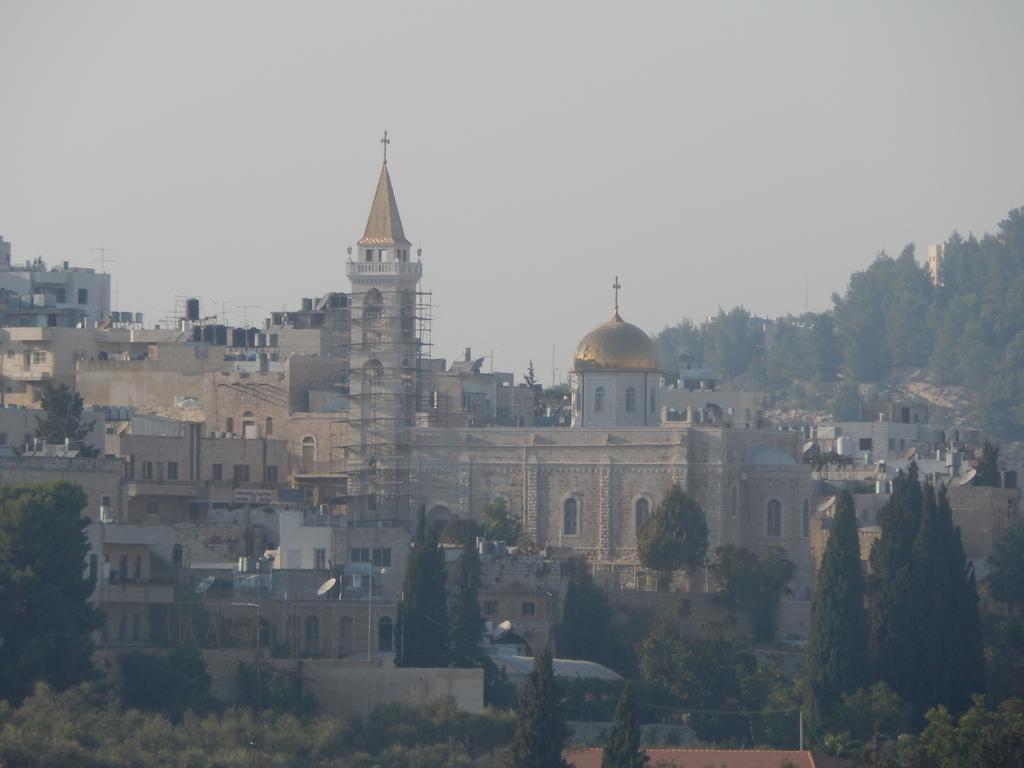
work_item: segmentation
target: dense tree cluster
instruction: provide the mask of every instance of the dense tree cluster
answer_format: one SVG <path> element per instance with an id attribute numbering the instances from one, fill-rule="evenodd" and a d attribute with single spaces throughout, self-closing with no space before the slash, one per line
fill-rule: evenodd
<path id="1" fill-rule="evenodd" d="M 868 583 L 871 633 L 870 642 L 876 676 L 912 705 L 918 715 L 941 704 L 958 713 L 969 707 L 972 695 L 984 691 L 984 661 L 977 593 L 973 571 L 967 560 L 944 490 L 920 484 L 915 464 L 909 470 L 896 478 L 890 500 L 880 512 L 881 536 L 871 552 L 871 575 Z"/>
<path id="2" fill-rule="evenodd" d="M 742 611 L 750 620 L 753 638 L 761 643 L 775 639 L 779 612 L 782 598 L 793 593 L 788 586 L 795 573 L 795 566 L 785 555 L 785 551 L 781 546 L 767 545 L 759 553 L 731 545 L 726 545 L 716 549 L 710 568 L 722 585 L 724 599 L 730 607 Z"/>
<path id="3" fill-rule="evenodd" d="M 840 375 L 848 387 L 854 383 L 882 381 L 899 368 L 926 368 L 942 382 L 967 386 L 978 394 L 976 403 L 983 426 L 991 433 L 1018 440 L 1024 433 L 1024 209 L 1014 209 L 999 224 L 997 234 L 980 237 L 953 235 L 944 245 L 941 285 L 935 286 L 910 245 L 895 259 L 882 252 L 868 268 L 852 275 L 844 294 L 834 294 L 831 311 L 787 316 L 776 320 L 766 329 L 742 307 L 720 312 L 700 328 L 686 320 L 659 333 L 656 340 L 663 369 L 676 372 L 680 353 L 693 356 L 726 378 L 747 378 L 752 384 L 790 390 L 797 381 L 835 382 Z M 850 412 L 850 389 L 833 404 L 842 407 L 844 418 Z"/>
<path id="4" fill-rule="evenodd" d="M 496 768 L 507 765 L 506 754 L 515 726 L 513 718 L 500 714 L 474 715 L 459 711 L 451 701 L 435 701 L 421 707 L 390 705 L 378 708 L 365 719 L 346 721 L 324 716 L 302 717 L 265 710 L 256 725 L 257 740 L 252 744 L 250 713 L 241 708 L 200 716 L 188 711 L 177 725 L 162 715 L 115 707 L 90 687 L 79 687 L 60 694 L 41 684 L 17 709 L 0 701 L 0 765 L 34 768 L 45 766 L 80 766 L 86 768 L 126 768 L 135 766 L 213 768 L 242 768 L 252 765 L 285 768 L 308 768 L 327 766 L 334 768 Z"/>
<path id="5" fill-rule="evenodd" d="M 100 626 L 98 612 L 87 601 L 96 583 L 86 575 L 87 540 L 85 530 L 89 521 L 81 516 L 87 498 L 79 486 L 61 482 L 48 484 L 0 485 L 0 699 L 17 702 L 30 693 L 36 682 L 44 682 L 60 690 L 93 676 L 91 633 Z"/>
<path id="6" fill-rule="evenodd" d="M 985 691 L 985 659 L 978 597 L 973 570 L 967 560 L 944 490 L 920 484 L 915 464 L 897 476 L 890 499 L 879 513 L 881 534 L 871 550 L 868 580 L 862 578 L 858 535 L 852 497 L 845 492 L 839 497 L 817 582 L 805 673 L 804 703 L 809 714 L 823 731 L 830 732 L 835 752 L 924 723 L 925 715 L 937 708 L 959 714 L 971 707 L 973 697 Z M 1004 644 L 1012 657 L 1019 645 L 1008 635 Z M 990 651 L 990 665 L 1001 664 L 1001 656 Z"/>

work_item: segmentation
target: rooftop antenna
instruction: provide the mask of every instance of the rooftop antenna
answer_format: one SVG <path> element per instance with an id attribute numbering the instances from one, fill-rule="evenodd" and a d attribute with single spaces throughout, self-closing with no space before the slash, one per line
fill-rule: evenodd
<path id="1" fill-rule="evenodd" d="M 107 258 L 108 253 L 119 252 L 115 249 L 100 246 L 98 247 L 91 247 L 91 250 L 100 254 L 98 259 L 94 260 L 99 263 L 101 275 L 106 273 L 106 265 L 108 262 L 113 263 L 117 263 L 116 259 Z"/>
<path id="2" fill-rule="evenodd" d="M 248 318 L 248 309 L 256 309 L 260 307 L 260 305 L 243 305 L 235 304 L 235 309 L 241 309 L 243 313 L 243 321 L 242 325 L 247 328 L 249 327 Z"/>

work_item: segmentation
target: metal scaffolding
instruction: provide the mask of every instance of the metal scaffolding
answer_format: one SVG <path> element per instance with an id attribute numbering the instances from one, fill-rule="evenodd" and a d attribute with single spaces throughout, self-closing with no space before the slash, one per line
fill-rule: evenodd
<path id="1" fill-rule="evenodd" d="M 428 291 L 414 291 L 398 288 L 388 292 L 375 287 L 350 294 L 349 333 L 344 358 L 348 361 L 347 379 L 340 385 L 346 402 L 342 417 L 331 423 L 331 473 L 338 476 L 344 489 L 343 504 L 351 520 L 410 520 L 414 512 L 411 461 L 411 428 L 417 424 L 417 414 L 433 410 L 430 361 L 432 312 L 432 294 Z"/>

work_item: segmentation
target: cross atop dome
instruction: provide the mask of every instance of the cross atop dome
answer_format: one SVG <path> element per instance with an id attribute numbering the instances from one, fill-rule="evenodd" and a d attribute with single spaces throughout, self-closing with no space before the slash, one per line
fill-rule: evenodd
<path id="1" fill-rule="evenodd" d="M 620 283 L 617 274 L 612 286 L 614 294 L 614 314 L 616 318 L 619 318 L 619 292 L 622 287 Z"/>

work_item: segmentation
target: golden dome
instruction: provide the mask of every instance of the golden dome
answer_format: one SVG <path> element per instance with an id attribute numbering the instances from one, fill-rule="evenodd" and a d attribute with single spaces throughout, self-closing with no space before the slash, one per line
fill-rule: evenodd
<path id="1" fill-rule="evenodd" d="M 654 343 L 644 331 L 634 325 L 624 322 L 617 311 L 610 320 L 594 329 L 583 338 L 576 349 L 574 367 L 576 371 L 589 370 L 658 371 L 658 356 Z"/>

